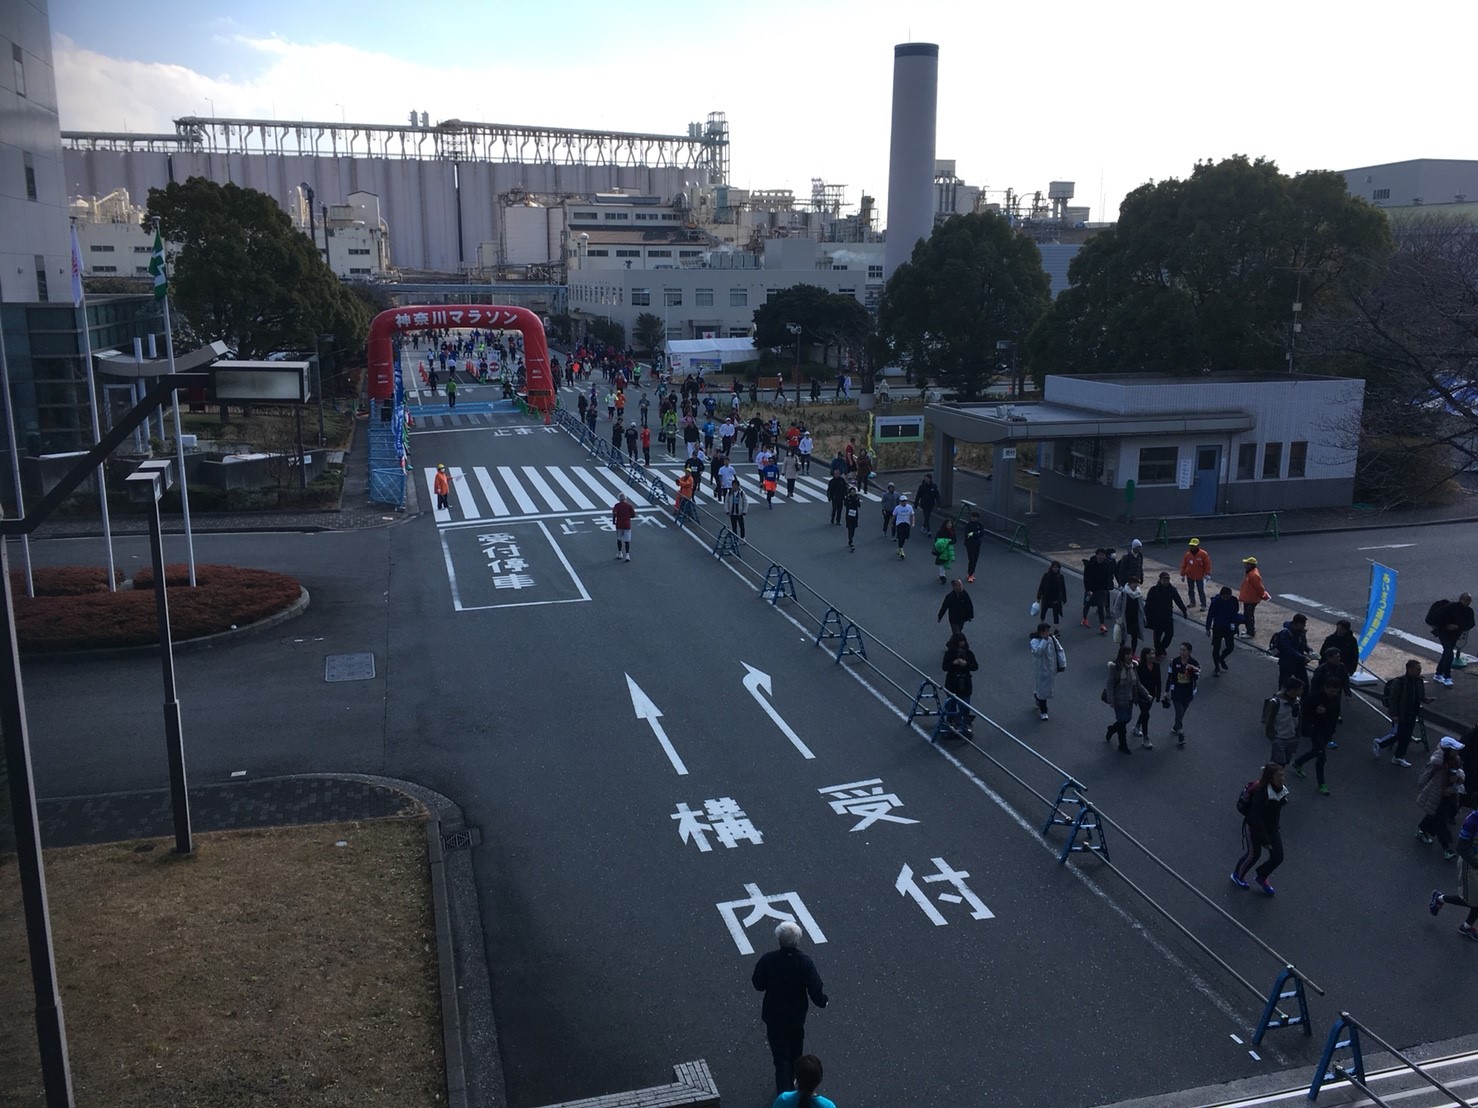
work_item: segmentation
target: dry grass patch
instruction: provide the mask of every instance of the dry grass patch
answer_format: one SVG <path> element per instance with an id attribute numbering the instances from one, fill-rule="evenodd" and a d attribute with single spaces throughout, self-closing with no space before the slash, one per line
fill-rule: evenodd
<path id="1" fill-rule="evenodd" d="M 410 819 L 197 835 L 194 857 L 173 855 L 171 839 L 47 851 L 46 865 L 53 932 L 77 1105 L 115 1108 L 417 1105 L 445 1103 L 434 929 L 423 823 Z M 16 866 L 11 862 L 0 874 L 0 1104 L 41 1104 L 31 988 Z"/>

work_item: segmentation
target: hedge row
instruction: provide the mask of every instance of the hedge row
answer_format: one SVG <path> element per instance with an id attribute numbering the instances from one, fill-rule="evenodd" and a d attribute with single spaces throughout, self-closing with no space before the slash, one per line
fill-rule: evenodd
<path id="1" fill-rule="evenodd" d="M 138 570 L 133 579 L 133 588 L 106 592 L 106 571 L 81 567 L 63 567 L 60 571 L 48 569 L 35 573 L 36 597 L 23 596 L 24 581 L 15 593 L 17 639 L 22 654 L 154 645 L 159 641 L 151 567 Z M 188 564 L 166 565 L 171 632 L 176 642 L 242 627 L 282 611 L 298 600 L 302 589 L 294 578 L 266 571 L 221 565 L 197 564 L 197 587 L 188 587 Z M 82 582 L 89 575 L 104 587 L 96 591 L 52 592 L 42 595 L 41 576 L 59 572 L 60 576 L 48 581 L 48 589 L 56 588 L 55 580 Z"/>

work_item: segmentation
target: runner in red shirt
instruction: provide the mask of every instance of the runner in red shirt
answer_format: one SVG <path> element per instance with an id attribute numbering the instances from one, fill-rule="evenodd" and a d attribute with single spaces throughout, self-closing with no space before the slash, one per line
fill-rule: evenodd
<path id="1" fill-rule="evenodd" d="M 636 512 L 634 507 L 622 492 L 613 506 L 613 520 L 616 530 L 617 554 L 618 560 L 631 561 L 630 544 L 632 527 Z"/>

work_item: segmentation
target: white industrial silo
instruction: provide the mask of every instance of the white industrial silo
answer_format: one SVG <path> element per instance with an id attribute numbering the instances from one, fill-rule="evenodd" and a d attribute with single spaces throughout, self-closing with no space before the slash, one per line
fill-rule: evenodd
<path id="1" fill-rule="evenodd" d="M 917 240 L 928 237 L 933 227 L 937 101 L 938 45 L 929 43 L 903 43 L 895 46 L 885 257 L 885 280 L 903 262 L 909 260 Z"/>

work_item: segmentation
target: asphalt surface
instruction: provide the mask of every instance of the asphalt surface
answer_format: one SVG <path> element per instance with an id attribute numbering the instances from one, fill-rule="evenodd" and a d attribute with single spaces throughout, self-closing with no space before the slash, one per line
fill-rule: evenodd
<path id="1" fill-rule="evenodd" d="M 933 618 L 942 592 L 920 536 L 900 562 L 867 509 L 853 555 L 821 502 L 752 504 L 743 566 L 646 508 L 626 564 L 601 524 L 616 489 L 568 436 L 482 413 L 423 419 L 414 442 L 418 469 L 443 459 L 464 478 L 442 524 L 417 473 L 417 517 L 400 526 L 343 533 L 197 536 L 197 556 L 293 573 L 314 597 L 306 615 L 269 633 L 176 659 L 192 785 L 324 770 L 412 780 L 452 798 L 482 835 L 475 862 L 510 1104 L 517 1108 L 661 1083 L 674 1062 L 706 1057 L 727 1103 L 767 1103 L 771 1077 L 749 970 L 772 941 L 773 917 L 744 925 L 753 888 L 802 920 L 833 1004 L 810 1018 L 807 1043 L 828 1062 L 827 1091 L 847 1105 L 915 1104 L 923 1097 L 1019 1105 L 1101 1104 L 1312 1064 L 1325 1027 L 1345 1007 L 1402 1046 L 1460 1033 L 1475 972 L 1449 921 L 1423 912 L 1429 890 L 1454 884 L 1449 865 L 1413 839 L 1415 774 L 1371 761 L 1367 741 L 1382 721 L 1352 703 L 1324 798 L 1296 779 L 1283 827 L 1289 854 L 1272 899 L 1234 889 L 1225 877 L 1240 848 L 1233 796 L 1267 754 L 1256 711 L 1273 679 L 1271 662 L 1244 648 L 1226 678 L 1206 680 L 1188 719 L 1186 750 L 1167 743 L 1168 714 L 1156 710 L 1156 748 L 1124 758 L 1105 747 L 1098 687 L 1111 647 L 1094 631 L 1064 627 L 1069 662 L 1046 724 L 1035 717 L 1025 639 L 1040 560 L 990 546 L 973 590 L 978 616 L 968 630 L 978 656 L 976 745 L 932 745 L 901 720 L 923 675 L 934 676 L 945 635 Z M 158 787 L 165 778 L 157 659 L 142 656 L 106 662 L 28 664 L 25 677 L 38 791 L 48 799 Z M 1231 973 L 1178 932 L 1096 856 L 1056 863 L 1062 830 L 1041 836 L 1047 803 L 1067 773 L 1085 783 L 1107 817 L 1112 862 L 1260 991 L 1281 965 L 1214 910 L 1221 907 L 1330 992 L 1313 998 L 1316 1037 L 1276 1032 L 1253 1057 L 1244 1043 L 1262 1005 Z M 815 648 L 814 634 L 828 602 L 861 628 L 871 665 Z M 798 603 L 760 600 L 757 580 L 773 558 L 801 581 Z M 40 562 L 93 561 L 95 543 L 55 538 L 32 545 Z M 327 658 L 373 653 L 373 678 L 325 682 Z M 1189 893 L 1128 842 L 1141 840 L 1211 902 Z M 682 813 L 738 833 L 684 839 Z M 830 785 L 878 795 L 869 814 Z M 1360 538 L 1322 541 L 1323 566 Z M 123 559 L 147 558 L 142 539 L 120 540 Z"/>

